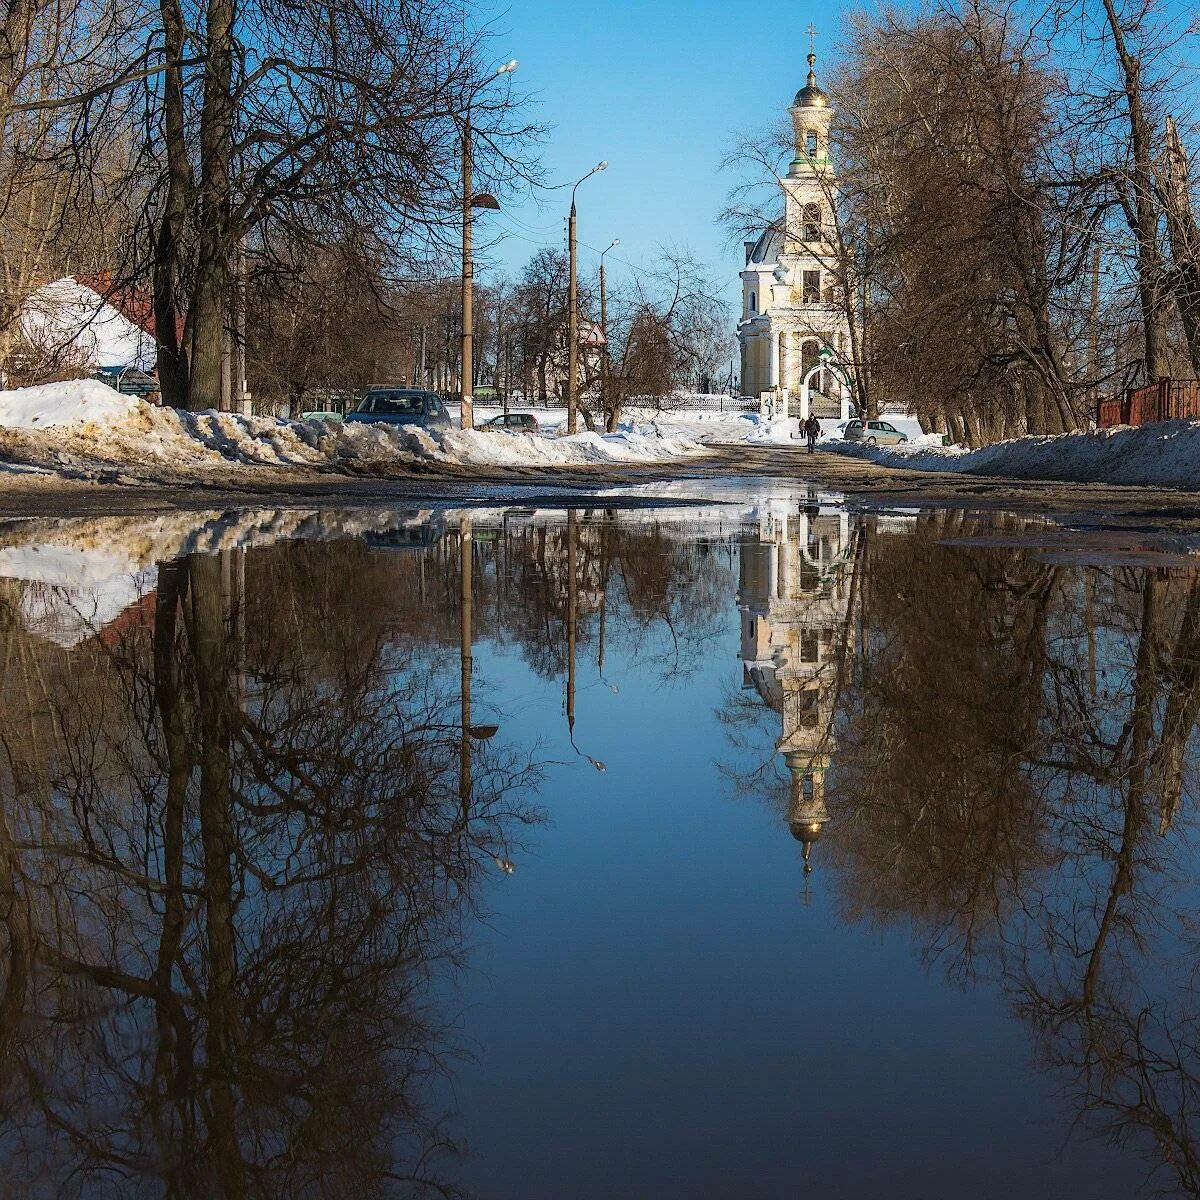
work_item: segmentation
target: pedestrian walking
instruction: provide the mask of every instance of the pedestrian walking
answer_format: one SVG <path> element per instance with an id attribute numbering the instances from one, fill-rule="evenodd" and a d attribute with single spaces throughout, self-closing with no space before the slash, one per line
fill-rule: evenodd
<path id="1" fill-rule="evenodd" d="M 809 453 L 815 452 L 816 444 L 821 432 L 821 428 L 819 420 L 814 415 L 810 415 L 804 424 L 804 431 L 807 437 Z"/>

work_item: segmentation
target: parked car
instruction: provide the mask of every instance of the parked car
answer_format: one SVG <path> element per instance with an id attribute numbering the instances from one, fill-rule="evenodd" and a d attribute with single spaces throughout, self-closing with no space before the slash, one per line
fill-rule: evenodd
<path id="1" fill-rule="evenodd" d="M 355 411 L 346 417 L 346 421 L 352 423 L 372 422 L 393 425 L 416 426 L 427 429 L 445 430 L 451 427 L 450 417 L 441 399 L 434 393 L 421 389 L 399 388 L 371 388 Z"/>
<path id="2" fill-rule="evenodd" d="M 845 440 L 856 441 L 864 441 L 869 444 L 892 445 L 908 442 L 908 437 L 889 423 L 881 420 L 870 421 L 853 420 L 847 423 L 843 436 Z"/>
<path id="3" fill-rule="evenodd" d="M 326 410 L 310 410 L 299 413 L 299 420 L 321 421 L 324 422 L 341 423 L 344 419 L 342 414 L 337 412 Z"/>
<path id="4" fill-rule="evenodd" d="M 538 422 L 532 414 L 524 413 L 510 413 L 496 416 L 483 424 L 482 428 L 488 430 L 495 430 L 500 429 L 517 432 L 534 433 L 538 432 L 539 428 Z"/>
<path id="5" fill-rule="evenodd" d="M 154 396 L 159 390 L 159 383 L 155 377 L 132 367 L 102 367 L 96 373 L 95 377 L 122 394 L 140 397 Z"/>

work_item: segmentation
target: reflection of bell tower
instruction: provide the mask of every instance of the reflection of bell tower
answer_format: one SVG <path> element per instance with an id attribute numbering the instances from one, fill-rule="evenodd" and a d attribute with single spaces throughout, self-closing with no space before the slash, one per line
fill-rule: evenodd
<path id="1" fill-rule="evenodd" d="M 806 873 L 811 870 L 812 846 L 820 837 L 828 818 L 825 797 L 825 775 L 830 763 L 839 656 L 848 646 L 849 573 L 853 555 L 849 518 L 844 511 L 823 511 L 813 498 L 803 510 L 790 513 L 770 512 L 760 517 L 758 540 L 742 544 L 739 598 L 744 687 L 752 687 L 781 715 L 781 735 L 776 744 L 790 774 L 788 822 L 793 836 L 802 844 Z"/>
<path id="2" fill-rule="evenodd" d="M 788 821 L 791 834 L 802 846 L 805 873 L 811 873 L 811 852 L 813 844 L 820 838 L 828 818 L 824 795 L 824 776 L 828 761 L 827 757 L 820 769 L 815 769 L 813 759 L 799 752 L 787 751 L 784 757 L 791 776 Z"/>

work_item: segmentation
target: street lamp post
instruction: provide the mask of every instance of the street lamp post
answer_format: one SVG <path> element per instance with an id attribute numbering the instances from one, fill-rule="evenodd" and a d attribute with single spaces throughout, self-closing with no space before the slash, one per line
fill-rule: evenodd
<path id="1" fill-rule="evenodd" d="M 620 238 L 613 240 L 600 256 L 599 278 L 600 294 L 600 314 L 602 345 L 601 376 L 601 409 L 607 414 L 609 364 L 605 266 L 604 259 L 608 252 L 620 245 Z"/>
<path id="2" fill-rule="evenodd" d="M 504 64 L 491 76 L 478 86 L 468 99 L 462 124 L 462 327 L 460 406 L 460 426 L 465 429 L 473 428 L 473 274 L 472 228 L 473 208 L 498 210 L 500 205 L 490 193 L 475 193 L 473 189 L 473 132 L 471 122 L 471 105 L 479 92 L 498 77 L 515 72 L 519 63 L 514 59 Z"/>
<path id="3" fill-rule="evenodd" d="M 579 330 L 577 273 L 577 248 L 576 233 L 577 221 L 576 192 L 579 186 L 589 178 L 607 168 L 607 161 L 602 161 L 573 185 L 568 228 L 569 251 L 568 354 L 567 406 L 568 410 L 567 429 L 568 434 L 575 434 L 577 430 L 578 344 Z"/>

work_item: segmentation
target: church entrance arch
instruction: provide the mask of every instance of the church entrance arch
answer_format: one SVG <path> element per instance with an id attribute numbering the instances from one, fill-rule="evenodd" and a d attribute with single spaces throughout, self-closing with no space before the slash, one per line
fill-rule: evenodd
<path id="1" fill-rule="evenodd" d="M 822 394 L 826 394 L 826 374 L 823 360 L 819 357 L 822 346 L 821 339 L 814 337 L 807 337 L 802 340 L 800 350 L 800 379 L 804 380 L 814 368 L 818 368 L 818 372 L 810 386 Z"/>

